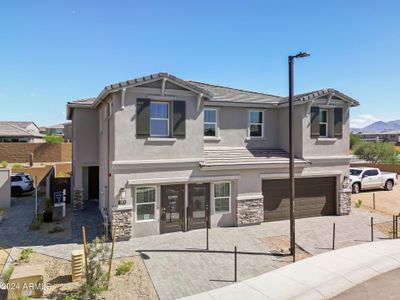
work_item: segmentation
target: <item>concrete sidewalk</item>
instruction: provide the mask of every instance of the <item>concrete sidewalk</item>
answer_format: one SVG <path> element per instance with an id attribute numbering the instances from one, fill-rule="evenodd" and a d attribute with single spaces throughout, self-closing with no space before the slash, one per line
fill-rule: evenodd
<path id="1" fill-rule="evenodd" d="M 191 300 L 204 299 L 275 299 L 279 300 L 290 299 L 329 299 L 353 287 L 379 275 L 395 269 L 400 268 L 400 240 L 389 240 L 371 243 L 367 243 L 321 254 L 244 281 L 231 285 L 181 299 Z"/>

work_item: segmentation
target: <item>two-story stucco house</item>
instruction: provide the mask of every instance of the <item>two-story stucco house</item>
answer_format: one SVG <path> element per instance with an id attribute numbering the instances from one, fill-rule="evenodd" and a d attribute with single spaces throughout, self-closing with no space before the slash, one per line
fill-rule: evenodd
<path id="1" fill-rule="evenodd" d="M 289 217 L 288 142 L 288 100 L 283 97 L 198 82 L 183 80 L 166 73 L 160 73 L 106 86 L 96 98 L 73 101 L 67 104 L 68 116 L 73 125 L 73 186 L 75 207 L 81 207 L 92 199 L 98 199 L 99 208 L 110 226 L 117 226 L 117 236 L 122 239 L 159 234 L 176 231 L 186 231 L 205 227 L 207 214 L 210 219 L 210 226 L 238 226 L 285 219 Z M 349 108 L 359 105 L 357 101 L 333 89 L 324 89 L 296 96 L 294 116 L 295 131 L 296 217 L 347 214 L 350 209 L 350 190 L 344 189 L 349 165 Z"/>

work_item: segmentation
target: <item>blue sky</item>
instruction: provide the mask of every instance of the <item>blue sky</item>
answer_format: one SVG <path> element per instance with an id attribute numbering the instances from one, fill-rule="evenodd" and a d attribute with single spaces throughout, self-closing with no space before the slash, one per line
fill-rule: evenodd
<path id="1" fill-rule="evenodd" d="M 166 71 L 184 79 L 189 79 L 287 96 L 287 55 L 303 50 L 311 53 L 311 57 L 296 61 L 295 86 L 296 93 L 328 87 L 333 87 L 359 100 L 362 105 L 352 111 L 352 126 L 362 126 L 379 119 L 384 120 L 400 119 L 398 86 L 400 82 L 400 17 L 400 1 L 310 1 L 150 1 L 19 1 L 4 1 L 0 10 L 0 120 L 33 120 L 39 125 L 47 125 L 65 121 L 65 102 L 75 99 L 96 96 L 105 85 L 161 71 Z"/>

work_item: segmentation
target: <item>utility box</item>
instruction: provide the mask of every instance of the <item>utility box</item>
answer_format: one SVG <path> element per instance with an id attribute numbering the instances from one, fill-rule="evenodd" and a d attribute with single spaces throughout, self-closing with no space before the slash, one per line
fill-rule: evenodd
<path id="1" fill-rule="evenodd" d="M 85 267 L 84 262 L 84 251 L 82 250 L 73 250 L 71 254 L 71 263 L 72 277 L 72 281 L 74 282 L 79 281 L 83 279 L 84 271 Z"/>
<path id="2" fill-rule="evenodd" d="M 16 265 L 8 283 L 8 300 L 16 300 L 24 296 L 35 298 L 39 298 L 43 296 L 43 293 L 45 288 L 44 284 L 45 266 L 43 265 L 36 265 L 28 266 Z"/>

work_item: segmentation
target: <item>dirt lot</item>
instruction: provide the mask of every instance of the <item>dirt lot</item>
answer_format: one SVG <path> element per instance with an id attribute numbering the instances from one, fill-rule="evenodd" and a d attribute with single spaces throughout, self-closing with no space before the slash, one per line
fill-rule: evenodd
<path id="1" fill-rule="evenodd" d="M 352 200 L 353 206 L 358 200 L 362 200 L 362 208 L 369 208 L 369 209 L 373 208 L 373 194 L 375 194 L 375 210 L 391 215 L 398 215 L 400 212 L 400 186 L 399 184 L 394 187 L 393 191 L 378 190 L 364 191 L 357 194 L 352 194 Z"/>
<path id="2" fill-rule="evenodd" d="M 110 283 L 109 290 L 100 294 L 97 299 L 158 299 L 158 297 L 146 268 L 140 256 L 134 256 L 121 259 L 117 259 L 113 260 L 112 276 Z M 80 282 L 71 282 L 71 263 L 65 260 L 52 257 L 33 252 L 30 257 L 29 262 L 18 262 L 16 263 L 32 265 L 45 264 L 45 283 L 48 287 L 45 292 L 43 299 L 54 299 L 61 300 L 70 292 L 78 288 Z M 122 260 L 125 261 L 133 261 L 134 264 L 132 270 L 127 274 L 116 276 L 116 268 Z"/>

